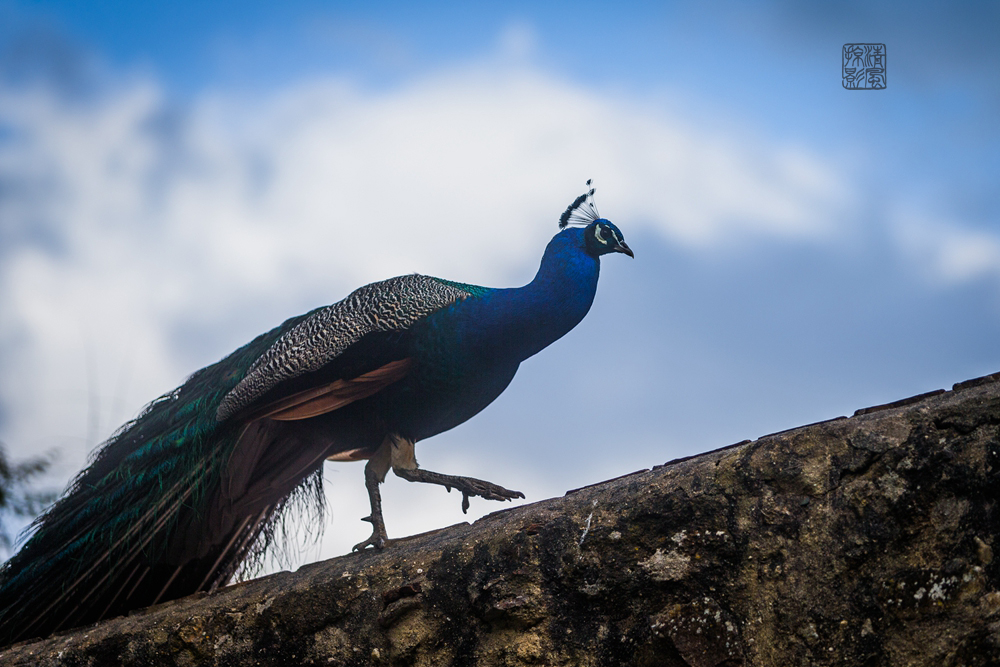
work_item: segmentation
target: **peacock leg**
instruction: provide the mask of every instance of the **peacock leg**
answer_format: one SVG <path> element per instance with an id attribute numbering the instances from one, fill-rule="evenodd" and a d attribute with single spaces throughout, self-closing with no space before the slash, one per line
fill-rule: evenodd
<path id="1" fill-rule="evenodd" d="M 371 514 L 361 520 L 373 523 L 373 532 L 369 538 L 353 547 L 353 551 L 363 550 L 370 545 L 377 549 L 385 547 L 389 542 L 383 518 L 379 485 L 383 482 L 391 464 L 391 454 L 392 448 L 390 440 L 387 438 L 368 462 L 365 467 L 365 481 L 369 496 L 371 508 Z"/>
<path id="2" fill-rule="evenodd" d="M 462 509 L 465 514 L 469 507 L 469 496 L 478 496 L 488 500 L 511 500 L 525 497 L 523 493 L 510 490 L 490 482 L 474 478 L 448 475 L 420 469 L 416 461 L 412 441 L 397 437 L 392 437 L 391 467 L 396 475 L 408 481 L 437 484 L 443 486 L 450 492 L 453 487 L 463 493 Z"/>

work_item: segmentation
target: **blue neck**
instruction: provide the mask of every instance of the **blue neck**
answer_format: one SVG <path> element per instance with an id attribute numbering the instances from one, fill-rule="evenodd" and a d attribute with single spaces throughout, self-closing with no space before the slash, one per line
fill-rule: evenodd
<path id="1" fill-rule="evenodd" d="M 597 288 L 600 260 L 587 252 L 582 228 L 570 228 L 559 233 L 547 245 L 537 274 L 530 283 L 520 288 L 498 289 L 479 299 L 470 299 L 462 304 L 462 335 L 483 354 L 499 360 L 519 362 L 535 354 L 568 332 L 582 320 L 591 307 Z"/>

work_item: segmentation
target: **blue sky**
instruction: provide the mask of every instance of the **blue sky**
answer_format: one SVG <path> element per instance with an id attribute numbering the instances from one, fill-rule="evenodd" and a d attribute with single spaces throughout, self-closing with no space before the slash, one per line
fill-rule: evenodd
<path id="1" fill-rule="evenodd" d="M 417 448 L 427 468 L 479 476 L 527 492 L 529 502 L 636 469 L 1000 370 L 1000 187 L 1000 11 L 995 3 L 560 3 L 248 3 L 0 2 L 0 438 L 16 456 L 59 449 L 53 484 L 64 484 L 94 447 L 147 402 L 284 318 L 338 299 L 365 282 L 413 271 L 493 286 L 528 281 L 558 216 L 589 176 L 596 179 L 600 211 L 620 226 L 638 258 L 605 260 L 596 305 L 581 327 L 525 364 L 507 393 L 476 419 Z M 454 496 L 391 479 L 385 490 L 390 533 L 399 535 L 463 520 Z M 323 543 L 307 557 L 332 556 L 364 537 L 361 465 L 327 467 L 333 517 Z M 847 91 L 840 86 L 840 48 L 849 41 L 887 44 L 887 90 Z M 478 501 L 472 515 L 501 507 Z"/>

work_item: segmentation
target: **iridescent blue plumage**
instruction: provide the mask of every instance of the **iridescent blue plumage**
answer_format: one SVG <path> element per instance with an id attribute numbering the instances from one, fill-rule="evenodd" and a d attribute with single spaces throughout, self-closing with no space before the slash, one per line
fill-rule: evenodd
<path id="1" fill-rule="evenodd" d="M 548 244 L 535 279 L 521 288 L 493 289 L 422 276 L 405 276 L 367 285 L 336 304 L 290 320 L 190 378 L 181 387 L 156 401 L 109 440 L 64 496 L 37 521 L 35 533 L 0 572 L 0 644 L 99 620 L 136 608 L 225 584 L 242 564 L 266 550 L 283 509 L 297 497 L 308 496 L 321 503 L 321 471 L 324 460 L 368 460 L 364 472 L 372 506 L 373 535 L 356 548 L 385 546 L 388 540 L 381 514 L 379 486 L 390 469 L 405 479 L 443 485 L 461 491 L 465 508 L 470 496 L 501 500 L 524 496 L 485 481 L 430 472 L 417 467 L 413 444 L 458 425 L 482 410 L 508 386 L 520 363 L 570 331 L 587 314 L 596 293 L 601 255 L 613 252 L 632 254 L 616 226 L 597 216 L 587 193 L 563 214 L 563 229 Z"/>

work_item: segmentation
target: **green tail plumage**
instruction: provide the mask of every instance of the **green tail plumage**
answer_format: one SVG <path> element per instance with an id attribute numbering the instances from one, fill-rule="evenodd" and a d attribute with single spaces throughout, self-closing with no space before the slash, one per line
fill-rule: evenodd
<path id="1" fill-rule="evenodd" d="M 69 491 L 33 524 L 34 533 L 0 572 L 0 645 L 117 615 L 127 610 L 198 590 L 209 590 L 227 581 L 248 555 L 260 554 L 271 535 L 270 529 L 285 503 L 276 503 L 255 519 L 241 524 L 235 535 L 215 536 L 215 543 L 197 558 L 189 559 L 190 546 L 177 537 L 202 518 L 221 478 L 221 471 L 239 435 L 239 425 L 216 421 L 216 411 L 223 397 L 241 380 L 249 367 L 281 335 L 310 314 L 291 319 L 220 361 L 193 374 L 181 387 L 149 404 L 138 417 L 115 433 L 71 485 Z M 314 478 L 310 490 L 317 493 L 320 480 Z"/>

